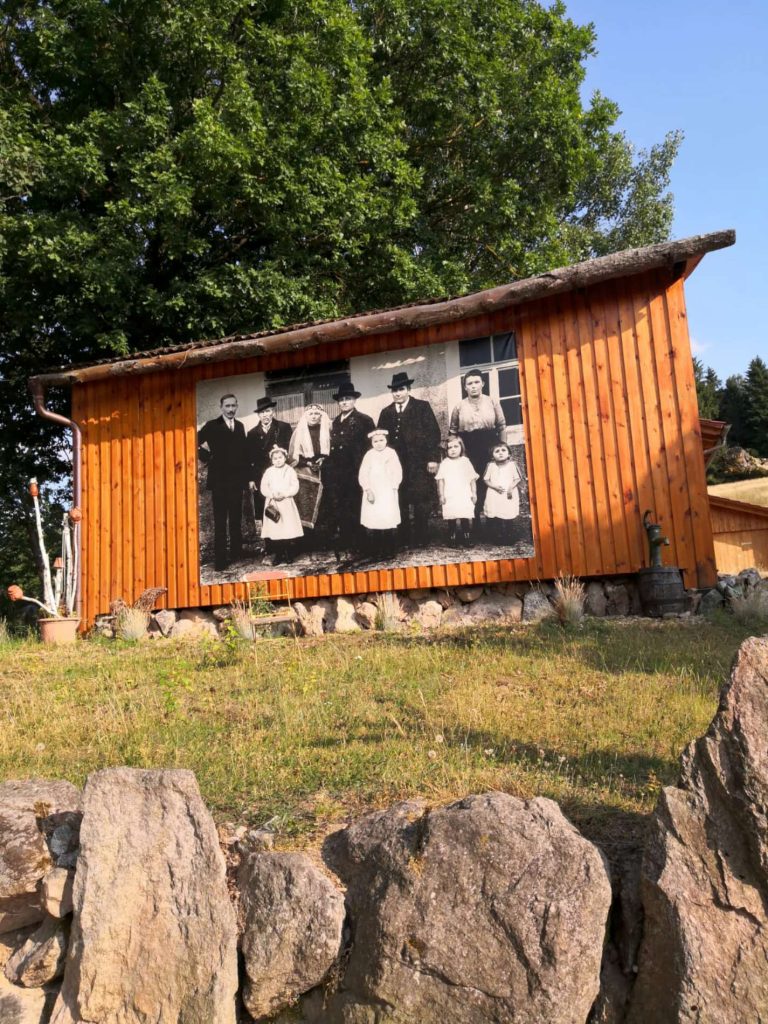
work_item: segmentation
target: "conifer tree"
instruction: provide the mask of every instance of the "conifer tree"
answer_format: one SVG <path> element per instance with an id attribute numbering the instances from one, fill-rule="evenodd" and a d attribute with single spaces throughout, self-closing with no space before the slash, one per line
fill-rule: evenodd
<path id="1" fill-rule="evenodd" d="M 768 457 L 768 367 L 760 357 L 755 357 L 749 364 L 744 385 L 745 406 L 744 411 L 744 430 L 747 447 L 754 450 L 760 457 Z"/>

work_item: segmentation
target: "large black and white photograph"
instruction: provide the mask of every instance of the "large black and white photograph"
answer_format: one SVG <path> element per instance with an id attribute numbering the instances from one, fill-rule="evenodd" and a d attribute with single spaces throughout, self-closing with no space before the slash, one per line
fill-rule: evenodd
<path id="1" fill-rule="evenodd" d="M 247 374 L 200 382 L 197 387 L 198 478 L 201 584 L 213 584 L 258 578 L 261 573 L 296 576 L 530 557 L 534 556 L 519 373 L 515 335 L 508 333 L 271 372 Z"/>

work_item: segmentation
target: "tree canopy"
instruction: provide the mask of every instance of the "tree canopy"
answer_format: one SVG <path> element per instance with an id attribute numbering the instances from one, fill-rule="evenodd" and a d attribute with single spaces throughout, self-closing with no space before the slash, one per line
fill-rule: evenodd
<path id="1" fill-rule="evenodd" d="M 595 48 L 595 31 L 570 21 L 561 2 L 549 7 L 529 0 L 156 0 L 7 0 L 0 15 L 0 289 L 5 314 L 0 325 L 0 372 L 6 393 L 0 415 L 6 481 L 35 469 L 44 477 L 56 474 L 62 450 L 49 426 L 30 417 L 25 378 L 48 367 L 181 342 L 477 289 L 622 248 L 665 240 L 673 217 L 667 177 L 680 140 L 674 132 L 643 154 L 616 127 L 618 106 L 598 93 L 585 103 L 581 95 L 585 63 Z"/>

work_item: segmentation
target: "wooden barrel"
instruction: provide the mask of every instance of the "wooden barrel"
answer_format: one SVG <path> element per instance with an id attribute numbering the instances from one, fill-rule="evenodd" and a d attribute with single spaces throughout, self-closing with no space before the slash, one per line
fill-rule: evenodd
<path id="1" fill-rule="evenodd" d="M 666 614 L 679 614 L 688 610 L 689 604 L 680 569 L 676 567 L 641 568 L 638 573 L 639 594 L 644 614 L 653 617 L 661 617 Z"/>

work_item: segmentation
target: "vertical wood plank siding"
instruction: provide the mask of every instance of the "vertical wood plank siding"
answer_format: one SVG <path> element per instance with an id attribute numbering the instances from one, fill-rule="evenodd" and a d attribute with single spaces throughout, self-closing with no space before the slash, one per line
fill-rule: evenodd
<path id="1" fill-rule="evenodd" d="M 715 580 L 714 554 L 682 282 L 663 270 L 532 303 L 495 315 L 306 350 L 132 378 L 122 377 L 73 387 L 73 416 L 83 427 L 83 616 L 90 622 L 116 598 L 133 601 L 146 586 L 168 587 L 167 606 L 219 605 L 245 595 L 244 585 L 199 585 L 195 384 L 200 380 L 283 367 L 300 360 L 303 365 L 514 329 L 517 333 L 535 552 L 535 558 L 306 577 L 289 582 L 289 592 L 296 598 L 419 587 L 551 578 L 565 572 L 588 576 L 633 573 L 646 562 L 642 512 L 650 508 L 671 542 L 664 559 L 683 568 L 687 586 L 708 586 Z M 273 594 L 286 591 L 282 581 L 271 586 Z"/>

